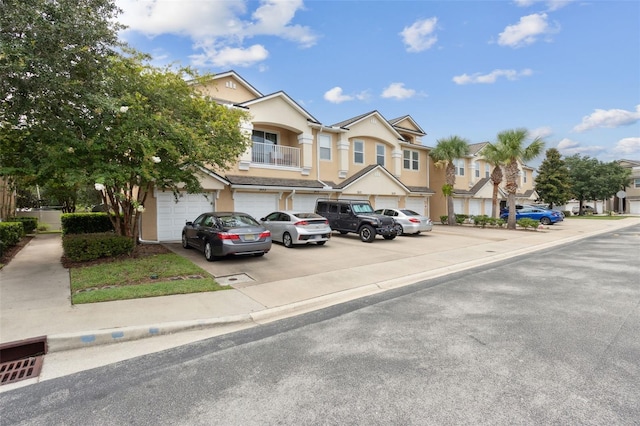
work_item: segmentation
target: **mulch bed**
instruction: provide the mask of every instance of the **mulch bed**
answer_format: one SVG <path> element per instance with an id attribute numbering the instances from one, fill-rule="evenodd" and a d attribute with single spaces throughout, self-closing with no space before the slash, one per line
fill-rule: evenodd
<path id="1" fill-rule="evenodd" d="M 130 255 L 124 255 L 116 257 L 103 258 L 90 261 L 80 262 L 75 262 L 67 258 L 63 255 L 61 259 L 62 266 L 66 268 L 88 266 L 112 262 L 129 258 L 139 258 L 159 254 L 172 253 L 169 249 L 160 244 L 138 244 Z M 29 235 L 22 238 L 20 242 L 14 246 L 7 248 L 0 258 L 0 264 L 7 266 L 11 261 L 35 236 Z"/>

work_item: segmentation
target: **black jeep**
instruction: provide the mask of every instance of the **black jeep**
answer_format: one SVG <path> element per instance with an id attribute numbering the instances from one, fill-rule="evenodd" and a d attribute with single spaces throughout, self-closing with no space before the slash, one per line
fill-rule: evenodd
<path id="1" fill-rule="evenodd" d="M 360 238 L 363 242 L 372 242 L 378 233 L 388 240 L 396 238 L 397 232 L 393 218 L 384 215 L 376 214 L 368 201 L 342 199 L 338 200 L 324 199 L 318 199 L 316 202 L 315 212 L 320 215 L 328 219 L 330 227 L 334 230 L 344 234 L 351 232 L 359 234 Z"/>

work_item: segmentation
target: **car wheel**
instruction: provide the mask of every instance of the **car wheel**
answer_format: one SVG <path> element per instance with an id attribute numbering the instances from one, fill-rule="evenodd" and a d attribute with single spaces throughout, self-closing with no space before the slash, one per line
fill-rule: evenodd
<path id="1" fill-rule="evenodd" d="M 325 241 L 320 241 L 316 243 L 316 244 L 321 246 L 325 244 L 327 242 Z"/>
<path id="2" fill-rule="evenodd" d="M 375 238 L 375 230 L 372 226 L 368 225 L 363 225 L 360 230 L 359 234 L 361 241 L 370 243 L 371 241 L 372 243 Z"/>
<path id="3" fill-rule="evenodd" d="M 540 222 L 544 225 L 549 225 L 551 224 L 551 220 L 548 218 L 546 217 L 544 217 L 540 219 Z"/>
<path id="4" fill-rule="evenodd" d="M 386 235 L 382 236 L 387 240 L 391 240 L 395 239 L 397 235 L 396 234 L 392 234 L 390 235 Z"/>
<path id="5" fill-rule="evenodd" d="M 397 236 L 401 236 L 404 232 L 402 225 L 398 224 L 395 227 L 396 234 Z"/>
<path id="6" fill-rule="evenodd" d="M 286 231 L 283 235 L 283 245 L 287 248 L 291 248 L 293 245 L 293 243 L 291 235 L 287 232 Z"/>
<path id="7" fill-rule="evenodd" d="M 204 255 L 207 261 L 213 261 L 215 260 L 215 256 L 213 254 L 213 249 L 210 242 L 208 240 L 205 244 L 204 251 Z"/>
<path id="8" fill-rule="evenodd" d="M 182 236 L 182 247 L 185 249 L 189 249 L 191 248 L 188 243 L 187 237 L 185 233 L 183 233 Z"/>

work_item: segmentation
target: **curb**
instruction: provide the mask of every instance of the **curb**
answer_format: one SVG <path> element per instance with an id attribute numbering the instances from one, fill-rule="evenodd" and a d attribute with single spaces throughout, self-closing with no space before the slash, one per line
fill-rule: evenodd
<path id="1" fill-rule="evenodd" d="M 630 225 L 616 226 L 569 237 L 551 242 L 539 244 L 526 249 L 521 249 L 480 259 L 476 259 L 454 265 L 392 279 L 320 296 L 314 298 L 250 313 L 232 316 L 186 321 L 169 322 L 156 325 L 133 326 L 76 333 L 70 333 L 47 336 L 48 352 L 56 352 L 137 340 L 188 331 L 221 328 L 236 325 L 258 325 L 309 312 L 389 290 L 444 276 L 450 274 L 493 263 L 551 247 L 566 244 L 592 236 L 615 231 Z"/>

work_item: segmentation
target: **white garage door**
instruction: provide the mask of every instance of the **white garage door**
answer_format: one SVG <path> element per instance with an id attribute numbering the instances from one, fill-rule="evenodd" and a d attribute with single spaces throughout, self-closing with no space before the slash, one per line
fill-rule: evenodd
<path id="1" fill-rule="evenodd" d="M 398 197 L 379 196 L 375 196 L 375 201 L 374 209 L 391 208 L 398 208 L 398 205 L 399 201 Z"/>
<path id="2" fill-rule="evenodd" d="M 464 207 L 464 200 L 459 198 L 453 200 L 454 202 L 454 210 L 455 214 L 465 214 Z"/>
<path id="3" fill-rule="evenodd" d="M 484 202 L 484 214 L 488 216 L 491 216 L 492 212 L 492 200 L 490 199 L 485 199 Z"/>
<path id="4" fill-rule="evenodd" d="M 158 241 L 175 241 L 181 239 L 181 232 L 186 221 L 193 221 L 202 213 L 215 210 L 211 202 L 216 198 L 211 194 L 208 195 L 208 199 L 202 194 L 193 194 L 181 193 L 177 203 L 172 192 L 157 192 L 157 207 L 158 237 Z"/>
<path id="5" fill-rule="evenodd" d="M 277 194 L 267 193 L 243 192 L 236 192 L 234 196 L 234 210 L 238 212 L 243 212 L 252 216 L 257 220 L 278 209 Z"/>
<path id="6" fill-rule="evenodd" d="M 483 200 L 476 200 L 473 199 L 469 200 L 469 214 L 475 216 L 481 215 L 482 201 Z"/>
<path id="7" fill-rule="evenodd" d="M 316 200 L 319 198 L 328 198 L 319 194 L 295 194 L 293 197 L 293 204 L 289 204 L 289 208 L 302 212 L 314 212 L 315 208 Z"/>
<path id="8" fill-rule="evenodd" d="M 629 200 L 629 210 L 630 214 L 634 214 L 635 215 L 640 214 L 640 201 L 633 200 Z"/>
<path id="9" fill-rule="evenodd" d="M 425 199 L 420 197 L 408 197 L 405 201 L 405 207 L 410 210 L 412 210 L 422 215 L 426 214 L 425 213 Z"/>

